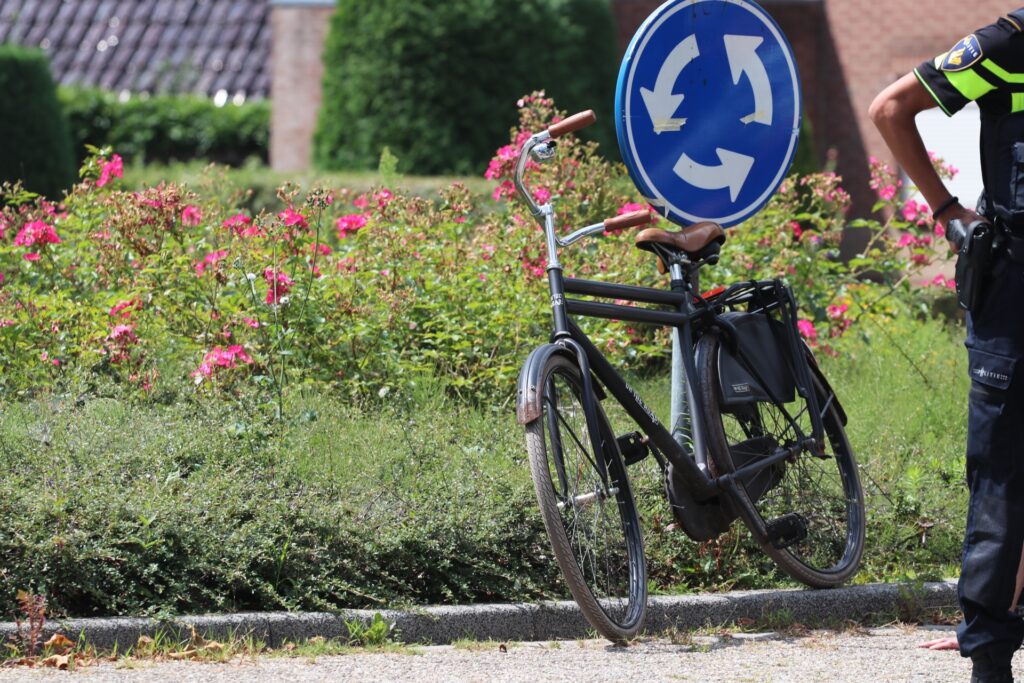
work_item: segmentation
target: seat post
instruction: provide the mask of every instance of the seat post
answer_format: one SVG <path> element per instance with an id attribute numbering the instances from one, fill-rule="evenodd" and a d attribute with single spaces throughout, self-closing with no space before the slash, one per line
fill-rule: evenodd
<path id="1" fill-rule="evenodd" d="M 693 453 L 689 412 L 689 388 L 687 383 L 679 328 L 675 326 L 672 330 L 672 347 L 671 386 L 670 395 L 671 399 L 670 430 L 675 441 L 688 453 Z M 676 260 L 672 260 L 669 264 L 672 291 L 685 290 L 685 275 L 682 265 Z"/>

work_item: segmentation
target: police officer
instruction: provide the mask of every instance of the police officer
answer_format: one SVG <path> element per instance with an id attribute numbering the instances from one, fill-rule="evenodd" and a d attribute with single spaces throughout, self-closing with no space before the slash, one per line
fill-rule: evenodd
<path id="1" fill-rule="evenodd" d="M 1006 608 L 1014 602 L 1015 580 L 1024 542 L 1024 53 L 1024 7 L 960 40 L 953 48 L 902 77 L 877 96 L 869 113 L 896 159 L 934 210 L 934 218 L 949 230 L 952 221 L 967 225 L 983 217 L 994 225 L 998 236 L 981 301 L 967 314 L 967 344 L 972 383 L 968 404 L 967 480 L 970 496 L 958 593 L 964 617 L 957 630 L 961 655 L 973 659 L 972 682 L 1012 682 L 1011 659 L 1024 640 L 1024 621 Z M 976 101 L 981 111 L 981 157 L 985 192 L 975 212 L 952 196 L 933 168 L 914 121 L 916 113 L 937 106 L 951 116 L 970 101 Z"/>

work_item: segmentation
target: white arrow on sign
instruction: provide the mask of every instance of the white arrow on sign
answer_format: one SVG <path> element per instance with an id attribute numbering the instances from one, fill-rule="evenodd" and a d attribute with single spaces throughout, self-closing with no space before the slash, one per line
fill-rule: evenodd
<path id="1" fill-rule="evenodd" d="M 754 95 L 755 112 L 740 119 L 745 125 L 753 122 L 771 126 L 772 121 L 773 103 L 771 84 L 765 66 L 756 51 L 763 41 L 762 37 L 754 36 L 724 35 L 724 42 L 734 84 L 738 84 L 744 72 L 748 75 Z"/>
<path id="2" fill-rule="evenodd" d="M 753 166 L 755 158 L 720 148 L 715 149 L 721 163 L 719 166 L 705 166 L 693 160 L 685 153 L 681 156 L 673 168 L 677 176 L 689 184 L 702 189 L 712 190 L 729 188 L 731 201 L 735 202 Z"/>
<path id="3" fill-rule="evenodd" d="M 663 132 L 679 131 L 687 119 L 673 117 L 684 97 L 682 94 L 676 95 L 672 91 L 676 80 L 686 66 L 700 55 L 695 35 L 690 35 L 675 47 L 661 67 L 653 90 L 641 87 L 640 91 L 652 121 L 654 133 L 659 134 Z"/>

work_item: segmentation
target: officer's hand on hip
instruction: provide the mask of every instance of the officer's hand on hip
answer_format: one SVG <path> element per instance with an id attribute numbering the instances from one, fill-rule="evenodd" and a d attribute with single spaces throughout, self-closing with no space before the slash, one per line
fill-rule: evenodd
<path id="1" fill-rule="evenodd" d="M 945 230 L 950 220 L 958 220 L 965 226 L 977 220 L 983 220 L 985 219 L 973 210 L 965 208 L 960 203 L 956 203 L 943 211 L 936 219 L 937 223 Z M 958 246 L 950 240 L 949 244 L 950 248 L 954 253 L 958 253 Z"/>

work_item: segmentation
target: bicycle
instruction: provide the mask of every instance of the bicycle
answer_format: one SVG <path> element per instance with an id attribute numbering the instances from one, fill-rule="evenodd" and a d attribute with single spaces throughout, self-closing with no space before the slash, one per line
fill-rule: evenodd
<path id="1" fill-rule="evenodd" d="M 625 642 L 642 628 L 647 602 L 646 563 L 640 522 L 627 470 L 649 456 L 657 460 L 674 518 L 691 539 L 704 542 L 723 534 L 737 517 L 743 521 L 759 546 L 791 577 L 811 587 L 832 587 L 847 581 L 860 566 L 865 534 L 864 499 L 854 456 L 844 430 L 848 418 L 797 329 L 796 303 L 790 290 L 780 279 L 742 282 L 701 295 L 696 288 L 698 270 L 718 262 L 726 234 L 719 225 L 704 221 L 673 232 L 649 226 L 636 235 L 636 245 L 656 255 L 659 269 L 671 278 L 668 290 L 565 277 L 557 251 L 591 235 L 650 223 L 650 212 L 636 212 L 577 229 L 562 238 L 557 234 L 554 208 L 549 202 L 538 205 L 523 178 L 528 159 L 542 163 L 554 157 L 557 138 L 596 122 L 590 110 L 570 117 L 532 136 L 523 144 L 516 166 L 514 185 L 545 232 L 553 326 L 550 342 L 535 348 L 525 361 L 518 380 L 517 419 L 525 428 L 531 473 L 543 519 L 556 558 L 571 594 L 592 626 L 610 641 Z M 573 314 L 672 327 L 671 430 L 666 428 L 572 319 Z M 610 400 L 622 408 L 640 430 L 616 436 L 601 404 Z M 644 306 L 600 302 L 593 298 L 623 300 Z M 566 298 L 567 294 L 589 296 L 589 300 Z"/>

